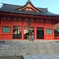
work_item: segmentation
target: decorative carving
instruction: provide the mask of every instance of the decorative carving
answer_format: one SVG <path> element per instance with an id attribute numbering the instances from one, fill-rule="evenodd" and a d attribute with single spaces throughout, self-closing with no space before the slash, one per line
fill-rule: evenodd
<path id="1" fill-rule="evenodd" d="M 34 7 L 31 3 L 28 3 L 28 4 L 21 8 L 18 9 L 21 10 L 26 10 L 38 12 L 40 11 Z M 29 2 L 31 1 L 29 0 L 28 0 Z"/>

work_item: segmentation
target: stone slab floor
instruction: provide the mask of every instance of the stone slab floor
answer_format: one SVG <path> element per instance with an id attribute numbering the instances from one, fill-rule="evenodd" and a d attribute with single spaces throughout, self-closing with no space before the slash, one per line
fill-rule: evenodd
<path id="1" fill-rule="evenodd" d="M 48 55 L 50 54 L 43 55 L 39 54 L 41 55 L 30 55 L 24 56 L 23 55 L 24 59 L 59 59 L 59 54 L 52 54 Z"/>
<path id="2" fill-rule="evenodd" d="M 38 54 L 40 55 L 35 54 L 33 55 L 26 55 L 19 57 L 21 56 L 8 56 L 10 57 L 6 56 L 0 56 L 0 59 L 59 59 L 59 54 L 44 54 L 46 55 Z"/>

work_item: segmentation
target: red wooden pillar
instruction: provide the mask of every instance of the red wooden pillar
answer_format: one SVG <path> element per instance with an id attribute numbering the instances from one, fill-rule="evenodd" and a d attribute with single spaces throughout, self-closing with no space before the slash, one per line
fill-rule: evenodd
<path id="1" fill-rule="evenodd" d="M 1 17 L 0 19 L 0 40 L 1 38 Z"/>
<path id="2" fill-rule="evenodd" d="M 36 26 L 34 28 L 34 39 L 37 40 L 37 37 L 36 32 L 37 34 Z"/>
<path id="3" fill-rule="evenodd" d="M 1 25 L 0 27 L 0 40 L 1 38 Z"/>
<path id="4" fill-rule="evenodd" d="M 55 39 L 54 32 L 54 21 L 52 27 L 53 37 L 53 41 Z"/>
<path id="5" fill-rule="evenodd" d="M 11 38 L 13 41 L 13 26 L 11 26 Z"/>
<path id="6" fill-rule="evenodd" d="M 24 30 L 23 21 L 22 24 L 22 40 L 24 40 Z"/>
<path id="7" fill-rule="evenodd" d="M 45 25 L 44 28 L 44 39 L 45 41 L 46 30 Z"/>

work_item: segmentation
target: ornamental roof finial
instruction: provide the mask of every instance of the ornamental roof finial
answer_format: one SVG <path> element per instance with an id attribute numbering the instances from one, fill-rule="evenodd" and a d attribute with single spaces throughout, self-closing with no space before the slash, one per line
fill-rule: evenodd
<path id="1" fill-rule="evenodd" d="M 28 0 L 29 2 L 31 1 L 29 0 Z"/>

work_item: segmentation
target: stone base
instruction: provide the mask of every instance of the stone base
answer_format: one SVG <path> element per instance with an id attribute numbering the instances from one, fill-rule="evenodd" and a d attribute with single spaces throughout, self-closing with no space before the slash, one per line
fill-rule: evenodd
<path id="1" fill-rule="evenodd" d="M 26 40 L 21 41 L 23 40 L 12 40 L 10 41 L 0 41 L 1 42 L 0 45 L 0 56 L 19 56 L 26 55 L 39 54 L 59 54 L 59 43 L 55 41 L 49 41 L 45 40 L 47 41 L 43 40 L 32 41 Z"/>

